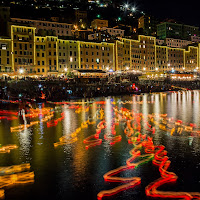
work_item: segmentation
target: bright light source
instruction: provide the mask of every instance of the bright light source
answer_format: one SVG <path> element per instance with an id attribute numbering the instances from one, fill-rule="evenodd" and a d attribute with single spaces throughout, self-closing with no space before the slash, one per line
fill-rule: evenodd
<path id="1" fill-rule="evenodd" d="M 106 70 L 109 70 L 109 67 L 106 67 Z"/>
<path id="2" fill-rule="evenodd" d="M 64 68 L 64 70 L 66 73 L 68 69 L 66 68 Z"/>
<path id="3" fill-rule="evenodd" d="M 78 26 L 76 25 L 74 25 L 74 29 L 77 30 L 78 28 Z"/>
<path id="4" fill-rule="evenodd" d="M 146 69 L 144 66 L 143 68 L 144 72 Z"/>
<path id="5" fill-rule="evenodd" d="M 136 8 L 134 7 L 132 7 L 131 11 L 134 12 L 136 11 Z"/>
<path id="6" fill-rule="evenodd" d="M 156 71 L 158 71 L 158 68 L 156 68 Z"/>
<path id="7" fill-rule="evenodd" d="M 121 17 L 118 17 L 118 21 L 121 21 Z"/>
<path id="8" fill-rule="evenodd" d="M 126 3 L 124 7 L 127 9 L 129 8 L 129 5 L 127 4 Z"/>
<path id="9" fill-rule="evenodd" d="M 126 67 L 126 70 L 129 70 L 129 67 Z"/>
<path id="10" fill-rule="evenodd" d="M 23 68 L 19 69 L 19 73 L 21 74 L 25 71 L 22 69 Z"/>

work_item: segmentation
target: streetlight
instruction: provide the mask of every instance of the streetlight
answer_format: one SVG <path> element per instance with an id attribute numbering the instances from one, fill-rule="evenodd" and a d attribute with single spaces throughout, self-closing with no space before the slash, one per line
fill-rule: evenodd
<path id="1" fill-rule="evenodd" d="M 127 10 L 129 8 L 129 4 L 125 4 L 125 6 L 124 6 Z"/>
<path id="2" fill-rule="evenodd" d="M 74 29 L 77 30 L 78 30 L 78 26 L 76 25 L 74 25 Z"/>
<path id="3" fill-rule="evenodd" d="M 21 74 L 25 71 L 21 68 L 19 70 L 20 75 Z"/>
<path id="4" fill-rule="evenodd" d="M 126 70 L 129 70 L 129 67 L 127 65 Z"/>
<path id="5" fill-rule="evenodd" d="M 132 7 L 131 11 L 134 12 L 136 11 L 136 8 L 134 7 Z"/>
<path id="6" fill-rule="evenodd" d="M 64 68 L 64 71 L 67 72 L 69 70 L 66 68 Z"/>
<path id="7" fill-rule="evenodd" d="M 144 66 L 143 68 L 144 72 L 146 69 Z"/>

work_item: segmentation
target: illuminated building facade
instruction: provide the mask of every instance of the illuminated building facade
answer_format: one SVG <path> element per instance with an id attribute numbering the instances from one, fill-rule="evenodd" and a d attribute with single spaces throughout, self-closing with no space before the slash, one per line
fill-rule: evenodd
<path id="1" fill-rule="evenodd" d="M 162 23 L 157 25 L 157 35 L 159 39 L 171 38 L 180 39 L 188 40 L 193 36 L 199 35 L 199 28 L 194 26 L 192 26 L 181 24 L 169 22 L 164 22 Z"/>
<path id="2" fill-rule="evenodd" d="M 144 69 L 148 71 L 154 71 L 155 69 L 155 60 L 156 38 L 147 36 L 139 36 L 139 40 L 124 39 L 123 38 L 121 42 L 116 42 L 116 63 L 118 63 L 118 70 L 142 70 Z"/>
<path id="3" fill-rule="evenodd" d="M 100 29 L 104 27 L 108 27 L 108 20 L 96 19 L 94 19 L 91 23 L 92 28 L 95 29 Z"/>
<path id="4" fill-rule="evenodd" d="M 172 70 L 194 72 L 199 71 L 199 61 L 200 57 L 199 52 L 199 44 L 195 46 L 188 46 L 186 49 L 182 48 L 174 48 L 156 44 L 156 37 L 140 35 L 137 40 L 122 38 L 111 43 L 103 42 L 90 42 L 60 39 L 55 36 L 46 36 L 44 37 L 35 35 L 35 28 L 31 27 L 11 25 L 11 39 L 0 39 L 0 68 L 2 73 L 7 72 L 14 75 L 19 75 L 23 73 L 25 75 L 56 75 L 63 74 L 69 71 L 78 70 L 93 70 L 116 71 L 130 71 L 151 72 L 155 72 L 174 71 Z"/>
<path id="5" fill-rule="evenodd" d="M 12 63 L 12 53 L 11 55 L 12 49 L 12 44 L 11 39 L 1 39 L 0 37 L 0 72 L 11 72 L 13 68 L 12 65 L 13 61 Z"/>
<path id="6" fill-rule="evenodd" d="M 46 37 L 35 37 L 36 54 L 36 67 L 35 65 L 34 71 L 32 71 L 33 69 L 30 69 L 30 73 L 42 74 L 46 74 L 47 72 L 47 66 L 46 68 L 47 64 L 46 55 L 47 55 L 46 48 Z"/>
<path id="7" fill-rule="evenodd" d="M 115 71 L 114 49 L 114 44 L 112 43 L 103 43 L 105 42 L 100 43 L 84 42 L 80 42 L 80 68 L 83 69 L 92 69 L 111 70 Z"/>
<path id="8" fill-rule="evenodd" d="M 31 26 L 36 28 L 36 34 L 40 33 L 40 35 L 47 35 L 47 33 L 51 33 L 51 35 L 60 36 L 67 36 L 71 37 L 72 36 L 72 32 L 73 26 L 72 24 L 65 23 L 61 23 L 53 21 L 52 22 L 48 21 L 35 20 L 29 19 L 11 18 L 11 25 L 14 24 L 22 24 L 26 26 Z"/>
<path id="9" fill-rule="evenodd" d="M 190 46 L 186 49 L 180 48 L 175 48 L 164 46 L 156 45 L 156 38 L 149 36 L 142 36 L 140 35 L 138 39 L 139 40 L 122 39 L 122 41 L 118 41 L 114 44 L 116 44 L 116 70 L 123 70 L 121 71 L 130 70 L 148 72 L 154 72 L 175 71 L 173 70 L 180 71 L 186 71 L 193 72 L 199 70 L 199 50 L 200 46 Z"/>
<path id="10" fill-rule="evenodd" d="M 124 37 L 124 34 L 125 30 L 114 28 L 103 27 L 102 29 L 101 27 L 101 30 L 106 32 L 110 34 L 112 36 L 117 36 Z"/>
<path id="11" fill-rule="evenodd" d="M 157 31 L 157 28 L 158 20 L 152 16 L 142 15 L 144 16 L 141 16 L 138 20 L 138 29 L 142 29 L 143 30 L 143 34 L 146 35 L 150 35 L 155 36 Z"/>
<path id="12" fill-rule="evenodd" d="M 11 26 L 11 34 L 12 46 L 12 60 L 14 63 L 14 70 L 15 72 L 19 72 L 21 68 L 22 69 L 25 70 L 26 73 L 31 73 L 31 68 L 33 72 L 34 70 L 34 66 L 36 65 L 35 58 L 36 54 L 35 49 L 35 28 L 31 27 L 19 26 Z"/>

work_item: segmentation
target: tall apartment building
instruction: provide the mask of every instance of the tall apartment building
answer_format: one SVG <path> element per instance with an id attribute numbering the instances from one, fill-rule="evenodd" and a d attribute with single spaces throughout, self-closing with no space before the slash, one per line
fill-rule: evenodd
<path id="1" fill-rule="evenodd" d="M 139 40 L 123 39 L 119 43 L 117 40 L 116 45 L 116 56 L 117 70 L 142 70 L 144 69 L 148 71 L 154 71 L 155 69 L 155 54 L 156 38 L 147 36 L 139 36 Z"/>
<path id="2" fill-rule="evenodd" d="M 36 63 L 35 56 L 36 56 L 35 47 L 35 28 L 31 27 L 20 26 L 11 26 L 11 39 L 13 44 L 12 53 L 12 59 L 14 63 L 14 68 L 15 72 L 19 72 L 22 67 L 24 69 L 26 73 L 30 73 L 32 68 L 32 71 L 34 71 L 34 67 Z"/>
<path id="3" fill-rule="evenodd" d="M 162 23 L 157 25 L 157 35 L 159 39 L 163 39 L 170 38 L 181 39 L 188 40 L 192 37 L 190 36 L 199 35 L 199 27 L 192 26 L 181 24 L 168 22 L 164 22 Z"/>
<path id="4" fill-rule="evenodd" d="M 53 75 L 62 74 L 66 72 L 80 69 L 91 70 L 99 69 L 102 70 L 125 71 L 129 70 L 149 72 L 160 72 L 173 70 L 184 71 L 199 71 L 199 63 L 200 57 L 199 55 L 200 45 L 187 47 L 187 49 L 181 48 L 174 48 L 156 44 L 156 37 L 140 35 L 137 40 L 121 38 L 113 43 L 101 42 L 89 42 L 59 39 L 57 36 L 46 36 L 44 37 L 35 35 L 35 28 L 31 27 L 11 25 L 11 39 L 0 39 L 0 68 L 2 73 L 9 72 L 16 75 L 22 73 L 25 75 L 31 75 L 35 74 L 40 75 Z"/>
<path id="5" fill-rule="evenodd" d="M 117 36 L 124 37 L 124 34 L 125 30 L 114 28 L 102 27 L 101 30 L 106 32 L 110 35 L 113 36 Z"/>
<path id="6" fill-rule="evenodd" d="M 41 74 L 45 74 L 46 76 L 47 72 L 48 68 L 47 69 L 47 64 L 46 55 L 47 57 L 46 46 L 47 46 L 46 41 L 47 38 L 45 37 L 37 37 L 36 35 L 35 40 L 35 44 L 36 56 L 36 60 L 34 69 L 32 68 L 30 69 L 30 73 Z"/>
<path id="7" fill-rule="evenodd" d="M 85 25 L 86 27 L 87 21 L 87 11 L 75 10 L 75 21 L 76 25 L 78 25 L 83 28 Z"/>
<path id="8" fill-rule="evenodd" d="M 56 36 L 66 36 L 70 37 L 74 34 L 72 34 L 73 26 L 72 24 L 65 23 L 61 23 L 53 21 L 52 22 L 48 21 L 44 21 L 28 19 L 12 18 L 11 19 L 10 25 L 14 24 L 19 25 L 21 24 L 27 26 L 35 27 L 36 29 L 36 34 L 44 35 L 45 36 L 48 31 L 55 35 Z"/>
<path id="9" fill-rule="evenodd" d="M 193 43 L 193 41 L 178 39 L 170 38 L 166 38 L 162 40 L 158 39 L 156 39 L 157 44 L 162 45 L 169 46 L 167 47 L 179 48 L 183 48 Z"/>
<path id="10" fill-rule="evenodd" d="M 143 34 L 149 36 L 156 36 L 157 28 L 158 21 L 155 17 L 151 16 L 144 15 L 142 16 L 138 19 L 138 29 L 142 29 L 143 30 Z"/>
<path id="11" fill-rule="evenodd" d="M 100 69 L 105 70 L 112 69 L 114 72 L 115 68 L 114 49 L 114 44 L 112 43 L 107 43 L 101 42 L 103 43 L 84 42 L 80 42 L 80 68 L 83 69 Z"/>
<path id="12" fill-rule="evenodd" d="M 0 72 L 11 72 L 13 69 L 12 54 L 11 55 L 12 49 L 12 43 L 11 39 L 1 39 L 0 37 Z"/>
<path id="13" fill-rule="evenodd" d="M 108 20 L 94 19 L 91 23 L 92 28 L 95 29 L 100 29 L 104 27 L 108 27 Z"/>
<path id="14" fill-rule="evenodd" d="M 194 46 L 190 46 L 186 49 L 180 48 L 173 48 L 165 46 L 156 45 L 156 38 L 148 36 L 139 36 L 138 40 L 123 39 L 120 41 L 116 41 L 116 70 L 132 70 L 150 72 L 160 72 L 173 70 L 182 71 L 190 71 L 199 70 L 199 50 L 200 46 L 196 47 Z"/>

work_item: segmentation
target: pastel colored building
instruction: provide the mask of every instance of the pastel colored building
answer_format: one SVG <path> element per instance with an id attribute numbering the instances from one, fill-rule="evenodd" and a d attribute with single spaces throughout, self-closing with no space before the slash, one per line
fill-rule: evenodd
<path id="1" fill-rule="evenodd" d="M 114 28 L 102 27 L 101 30 L 106 32 L 112 36 L 117 36 L 124 37 L 124 34 L 125 30 Z"/>
<path id="2" fill-rule="evenodd" d="M 188 46 L 184 48 L 170 47 L 156 44 L 156 37 L 139 35 L 137 40 L 121 38 L 112 42 L 91 42 L 59 39 L 57 36 L 36 36 L 35 33 L 36 28 L 32 27 L 11 25 L 11 39 L 6 39 L 0 38 L 0 70 L 1 74 L 7 73 L 8 74 L 19 75 L 23 74 L 27 76 L 30 75 L 57 75 L 66 73 L 67 71 L 82 70 L 93 70 L 114 71 L 151 72 L 162 72 L 175 70 L 180 71 L 194 72 L 199 71 L 199 53 L 200 45 L 198 44 Z"/>
<path id="3" fill-rule="evenodd" d="M 41 33 L 39 34 L 44 34 L 48 31 L 55 35 L 56 36 L 72 36 L 73 25 L 71 24 L 65 23 L 61 23 L 53 21 L 44 21 L 28 19 L 12 18 L 11 19 L 11 24 L 21 24 L 31 26 L 36 28 L 36 34 Z"/>

